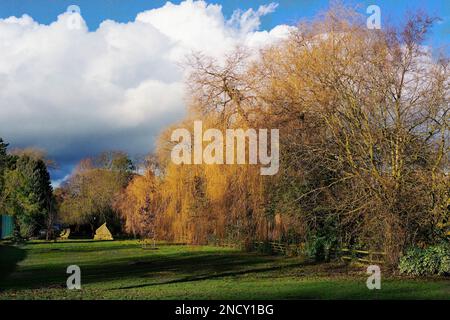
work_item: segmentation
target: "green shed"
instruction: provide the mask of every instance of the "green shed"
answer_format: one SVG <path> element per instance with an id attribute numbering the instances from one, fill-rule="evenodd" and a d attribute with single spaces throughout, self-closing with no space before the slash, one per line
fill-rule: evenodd
<path id="1" fill-rule="evenodd" d="M 12 216 L 6 215 L 1 215 L 0 226 L 0 239 L 2 239 L 10 237 L 13 235 L 13 220 Z"/>

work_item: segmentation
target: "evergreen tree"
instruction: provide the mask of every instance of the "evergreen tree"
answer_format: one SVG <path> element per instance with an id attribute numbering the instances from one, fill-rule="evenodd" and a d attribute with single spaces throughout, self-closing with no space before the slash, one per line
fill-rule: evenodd
<path id="1" fill-rule="evenodd" d="M 7 169 L 13 168 L 17 159 L 18 158 L 7 153 L 7 149 L 9 144 L 3 141 L 3 140 L 0 136 L 0 212 L 2 215 L 5 211 L 5 173 Z"/>
<path id="2" fill-rule="evenodd" d="M 7 150 L 8 144 L 4 142 L 2 138 L 0 138 L 0 199 L 3 192 L 4 184 L 4 172 L 7 166 L 8 162 L 8 157 Z"/>
<path id="3" fill-rule="evenodd" d="M 39 159 L 34 159 L 27 156 L 21 156 L 15 162 L 14 167 L 7 169 L 5 175 L 5 209 L 8 214 L 14 216 L 16 229 L 19 230 L 22 237 L 27 237 L 36 233 L 39 229 L 44 228 L 50 229 L 53 222 L 54 212 L 54 208 L 53 191 L 50 182 L 50 176 L 44 162 Z M 51 230 L 48 230 L 48 237 Z"/>

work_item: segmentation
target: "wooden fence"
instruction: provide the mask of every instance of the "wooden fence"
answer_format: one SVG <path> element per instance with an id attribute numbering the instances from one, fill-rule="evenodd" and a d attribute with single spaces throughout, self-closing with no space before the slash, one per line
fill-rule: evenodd
<path id="1" fill-rule="evenodd" d="M 360 250 L 344 248 L 339 250 L 336 255 L 336 251 L 334 255 L 345 261 L 356 261 L 364 263 L 375 263 L 382 264 L 384 259 L 385 253 L 383 252 L 367 250 Z M 285 244 L 278 242 L 254 242 L 255 250 L 262 246 L 269 246 L 272 252 L 280 254 L 289 255 L 299 255 L 304 253 L 305 245 L 303 244 Z"/>
<path id="2" fill-rule="evenodd" d="M 356 261 L 364 263 L 373 263 L 382 264 L 384 259 L 385 253 L 383 252 L 367 250 L 362 250 L 343 248 L 333 252 L 332 255 L 345 261 Z M 252 244 L 253 250 L 266 250 L 278 254 L 289 256 L 301 255 L 305 253 L 305 243 L 295 244 L 289 244 L 273 241 L 266 242 L 260 241 L 254 241 Z M 239 249 L 244 249 L 244 243 L 240 242 L 234 242 L 227 240 L 223 240 L 218 242 L 212 243 L 214 245 Z"/>
<path id="3" fill-rule="evenodd" d="M 367 263 L 377 263 L 382 264 L 384 259 L 385 253 L 383 252 L 373 251 L 367 250 L 361 250 L 349 249 L 345 248 L 340 250 L 341 254 L 341 259 L 349 261 L 355 260 L 360 262 Z"/>
<path id="4" fill-rule="evenodd" d="M 285 244 L 280 242 L 276 242 L 272 241 L 270 242 L 254 241 L 253 244 L 254 249 L 257 250 L 262 247 L 269 247 L 272 252 L 280 254 L 289 255 L 298 255 L 302 253 L 304 249 L 304 244 Z"/>

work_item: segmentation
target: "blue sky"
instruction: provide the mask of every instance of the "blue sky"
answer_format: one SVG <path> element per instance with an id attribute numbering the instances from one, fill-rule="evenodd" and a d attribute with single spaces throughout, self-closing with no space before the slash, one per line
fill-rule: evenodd
<path id="1" fill-rule="evenodd" d="M 1 0 L 0 5 L 0 18 L 5 18 L 11 16 L 19 16 L 27 14 L 40 23 L 48 24 L 54 21 L 58 15 L 66 10 L 69 5 L 77 5 L 81 8 L 82 14 L 90 30 L 95 30 L 103 20 L 109 19 L 119 22 L 126 22 L 133 21 L 139 12 L 163 6 L 168 1 L 162 0 L 43 0 Z M 381 8 L 383 22 L 396 23 L 401 22 L 408 13 L 418 10 L 422 10 L 433 16 L 442 18 L 442 22 L 436 25 L 427 43 L 435 47 L 446 46 L 445 51 L 450 52 L 448 45 L 450 41 L 450 0 L 343 0 L 345 4 L 360 6 L 360 11 L 364 13 L 366 7 L 374 3 Z M 301 19 L 312 17 L 329 6 L 330 0 L 281 0 L 277 1 L 265 0 L 216 0 L 206 2 L 221 4 L 225 15 L 229 17 L 236 9 L 246 10 L 250 8 L 258 8 L 258 6 L 272 2 L 276 2 L 279 6 L 275 12 L 262 18 L 261 29 L 269 29 L 280 24 L 294 24 Z M 173 0 L 172 3 L 179 4 L 181 0 Z"/>
<path id="2" fill-rule="evenodd" d="M 111 19 L 120 22 L 126 22 L 134 20 L 136 14 L 145 10 L 161 7 L 167 2 L 162 0 L 47 0 L 1 0 L 0 5 L 0 18 L 12 16 L 18 16 L 27 13 L 39 22 L 47 24 L 55 20 L 58 14 L 64 12 L 69 5 L 74 4 L 79 6 L 82 10 L 82 14 L 91 29 L 96 29 L 102 20 Z M 344 1 L 344 3 L 356 5 L 360 4 L 363 11 L 368 5 L 375 4 L 381 7 L 383 19 L 390 19 L 397 22 L 409 10 L 423 9 L 431 14 L 445 18 L 444 25 L 439 27 L 439 32 L 450 31 L 450 1 L 444 0 L 361 0 L 362 1 Z M 319 11 L 327 8 L 331 1 L 325 0 L 281 0 L 275 1 L 280 5 L 274 13 L 263 18 L 262 28 L 270 28 L 279 24 L 292 24 L 302 18 L 314 16 Z M 229 15 L 237 8 L 243 9 L 254 8 L 273 1 L 267 0 L 216 0 L 207 2 L 222 4 L 225 15 Z M 177 4 L 179 0 L 170 1 Z"/>
<path id="3" fill-rule="evenodd" d="M 196 10 L 207 24 L 212 22 L 208 40 L 195 35 L 203 32 L 202 27 L 187 24 L 182 34 L 177 30 L 179 21 L 162 12 L 152 17 L 146 17 L 152 24 L 159 24 L 160 33 L 150 27 L 134 24 L 128 26 L 111 23 L 99 30 L 100 23 L 108 19 L 120 23 L 133 22 L 137 14 L 162 7 L 167 1 L 158 0 L 0 0 L 0 19 L 27 14 L 40 24 L 47 25 L 57 20 L 58 15 L 64 13 L 69 5 L 78 5 L 90 32 L 79 33 L 74 41 L 61 35 L 69 34 L 61 23 L 51 28 L 40 26 L 38 31 L 29 28 L 26 19 L 12 27 L 8 24 L 0 25 L 0 46 L 0 136 L 14 147 L 36 146 L 48 150 L 50 156 L 60 164 L 62 169 L 51 171 L 54 181 L 63 179 L 81 158 L 106 150 L 122 149 L 130 153 L 146 153 L 153 148 L 155 138 L 162 128 L 180 119 L 184 109 L 181 88 L 182 78 L 172 58 L 175 52 L 184 52 L 190 48 L 221 51 L 223 43 L 233 43 L 234 39 L 226 38 L 226 25 L 221 25 L 216 31 L 217 22 L 199 7 L 182 10 Z M 383 0 L 359 1 L 343 1 L 357 7 L 363 14 L 368 5 L 375 4 L 381 8 L 382 26 L 388 22 L 396 24 L 401 22 L 408 13 L 420 9 L 443 19 L 433 30 L 428 43 L 434 47 L 443 47 L 450 53 L 450 0 Z M 206 3 L 222 4 L 222 12 L 227 20 L 237 8 L 243 11 L 276 2 L 278 6 L 274 12 L 256 17 L 260 25 L 260 30 L 270 30 L 282 24 L 295 25 L 300 19 L 312 17 L 328 8 L 330 2 L 326 0 L 215 0 Z M 270 41 L 276 35 L 260 34 L 252 29 L 246 36 Z M 171 20 L 172 26 L 164 24 L 165 19 Z M 182 2 L 173 0 L 174 5 Z"/>

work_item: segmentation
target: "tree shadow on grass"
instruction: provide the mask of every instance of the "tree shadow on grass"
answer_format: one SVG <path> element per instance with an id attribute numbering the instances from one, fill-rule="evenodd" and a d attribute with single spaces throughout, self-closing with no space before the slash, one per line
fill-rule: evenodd
<path id="1" fill-rule="evenodd" d="M 183 277 L 193 277 L 213 275 L 227 271 L 240 270 L 265 263 L 269 262 L 266 257 L 241 254 L 225 254 L 218 252 L 203 253 L 199 252 L 185 252 L 181 253 L 168 255 L 155 255 L 133 259 L 127 259 L 117 260 L 110 264 L 99 266 L 90 266 L 85 268 L 84 278 L 87 283 L 110 281 L 129 278 L 139 279 L 148 283 L 156 281 L 156 284 L 162 284 L 161 280 L 171 281 L 174 277 L 178 278 Z M 163 278 L 161 274 L 165 275 Z"/>
<path id="2" fill-rule="evenodd" d="M 0 245 L 0 291 L 4 290 L 3 289 L 3 281 L 17 268 L 17 264 L 21 261 L 25 259 L 26 255 L 26 251 L 25 250 L 15 246 L 4 245 Z"/>
<path id="3" fill-rule="evenodd" d="M 182 252 L 170 254 L 158 253 L 142 256 L 121 257 L 84 263 L 80 263 L 82 283 L 86 284 L 105 283 L 119 281 L 119 283 L 110 285 L 116 288 L 127 289 L 180 282 L 189 282 L 233 276 L 274 271 L 288 266 L 273 264 L 278 258 L 237 252 L 207 252 L 195 251 L 193 252 Z M 67 278 L 66 269 L 69 264 L 78 264 L 76 259 L 72 260 L 50 265 L 39 265 L 22 270 L 19 274 L 15 274 L 14 279 L 8 279 L 7 289 L 21 290 L 37 288 L 50 288 L 56 286 L 64 287 Z"/>
<path id="4" fill-rule="evenodd" d="M 94 273 L 90 273 L 94 270 L 89 270 L 88 278 L 95 273 L 103 275 L 101 280 L 97 278 L 97 281 L 117 280 L 123 276 L 125 281 L 132 275 L 134 282 L 138 279 L 138 284 L 122 285 L 109 290 L 113 290 L 134 289 L 169 284 L 200 281 L 217 279 L 227 277 L 233 277 L 244 276 L 252 274 L 259 274 L 264 277 L 264 273 L 269 273 L 301 267 L 308 263 L 297 260 L 287 263 L 277 263 L 278 258 L 273 256 L 265 256 L 254 254 L 234 252 L 235 253 L 223 253 L 216 252 L 207 254 L 193 253 L 184 253 L 171 256 L 164 255 L 160 257 L 155 257 L 151 260 L 143 260 L 134 262 L 126 271 L 121 270 L 116 273 L 110 267 L 106 270 L 97 269 Z"/>
<path id="5" fill-rule="evenodd" d="M 227 271 L 219 273 L 208 273 L 195 276 L 189 276 L 167 281 L 128 286 L 125 286 L 113 289 L 114 290 L 133 289 L 153 286 L 170 284 L 191 282 L 209 280 L 217 279 L 225 277 L 233 277 L 254 274 L 267 272 L 271 272 L 283 269 L 290 268 L 295 268 L 303 266 L 303 263 L 296 263 L 285 266 L 277 266 L 257 268 L 253 268 L 237 271 Z"/>
<path id="6" fill-rule="evenodd" d="M 67 240 L 59 240 L 55 241 L 51 240 L 44 240 L 37 242 L 27 242 L 28 247 L 29 246 L 38 245 L 48 244 L 52 245 L 52 244 L 56 245 L 63 244 L 75 244 L 94 243 L 102 243 L 103 241 L 96 240 L 90 239 L 69 239 Z"/>
<path id="7" fill-rule="evenodd" d="M 93 252 L 97 252 L 118 251 L 124 249 L 134 249 L 136 246 L 124 245 L 120 245 L 104 247 L 98 246 L 93 245 L 89 247 L 83 246 L 77 247 L 79 246 L 59 246 L 55 245 L 54 247 L 49 247 L 37 248 L 33 249 L 33 253 L 43 253 L 55 251 L 64 252 L 69 252 L 73 254 L 84 253 L 88 254 Z"/>

